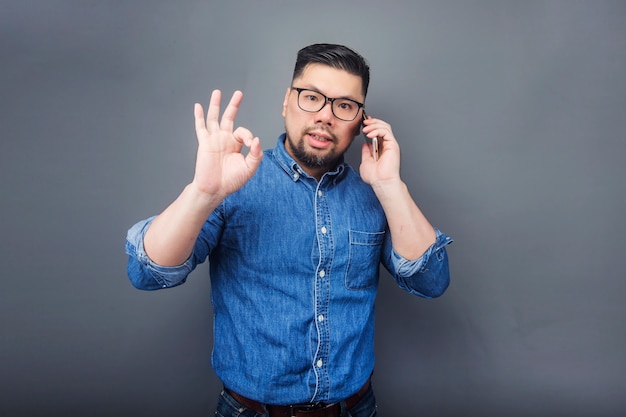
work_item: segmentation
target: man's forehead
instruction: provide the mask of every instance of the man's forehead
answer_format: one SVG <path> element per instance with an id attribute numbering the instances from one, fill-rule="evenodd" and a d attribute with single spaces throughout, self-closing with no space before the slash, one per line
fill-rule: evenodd
<path id="1" fill-rule="evenodd" d="M 363 99 L 362 86 L 362 80 L 360 76 L 352 74 L 344 70 L 331 67 L 323 64 L 314 63 L 306 66 L 303 71 L 301 76 L 295 79 L 298 83 L 297 87 L 303 87 L 315 89 L 331 97 L 346 97 L 361 100 Z"/>

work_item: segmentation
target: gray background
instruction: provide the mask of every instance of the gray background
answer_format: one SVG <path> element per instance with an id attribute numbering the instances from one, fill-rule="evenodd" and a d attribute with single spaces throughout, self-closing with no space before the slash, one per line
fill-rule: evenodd
<path id="1" fill-rule="evenodd" d="M 626 1 L 286 1 L 0 1 L 0 224 L 1 248 L 0 329 L 0 416 L 209 416 L 221 387 L 208 363 L 213 334 L 206 264 L 182 288 L 148 293 L 133 289 L 125 276 L 124 236 L 133 222 L 162 210 L 191 178 L 196 145 L 192 114 L 193 102 L 207 103 L 212 88 L 246 93 L 237 122 L 261 137 L 264 148 L 272 147 L 283 127 L 280 109 L 298 48 L 320 40 L 348 44 L 367 56 L 373 69 L 368 103 L 370 113 L 390 122 L 403 150 L 402 174 L 421 207 L 433 223 L 456 239 L 449 249 L 453 284 L 443 297 L 432 302 L 409 296 L 383 275 L 378 306 L 376 388 L 381 416 L 480 416 L 614 416 L 626 412 L 626 340 L 624 291 L 626 140 Z"/>

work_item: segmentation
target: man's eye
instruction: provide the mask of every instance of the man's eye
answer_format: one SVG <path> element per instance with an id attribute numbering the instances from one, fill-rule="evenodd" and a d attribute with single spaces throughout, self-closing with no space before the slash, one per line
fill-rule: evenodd
<path id="1" fill-rule="evenodd" d="M 350 102 L 339 102 L 338 105 L 338 107 L 344 110 L 352 110 L 354 106 L 354 104 Z"/>

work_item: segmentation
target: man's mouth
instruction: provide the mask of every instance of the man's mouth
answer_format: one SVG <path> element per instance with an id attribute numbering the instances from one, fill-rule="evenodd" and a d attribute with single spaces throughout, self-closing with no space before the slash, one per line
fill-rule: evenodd
<path id="1" fill-rule="evenodd" d="M 329 147 L 335 141 L 333 136 L 327 133 L 319 131 L 308 131 L 307 135 L 309 139 L 308 141 L 310 146 L 320 149 Z"/>
<path id="2" fill-rule="evenodd" d="M 309 136 L 314 139 L 314 140 L 323 142 L 330 141 L 330 139 L 325 137 L 320 136 L 312 133 L 309 133 Z"/>

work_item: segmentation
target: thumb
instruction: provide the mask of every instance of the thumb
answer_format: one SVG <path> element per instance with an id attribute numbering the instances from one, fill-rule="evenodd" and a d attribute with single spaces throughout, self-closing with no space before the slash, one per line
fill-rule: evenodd
<path id="1" fill-rule="evenodd" d="M 246 165 L 254 171 L 258 168 L 263 157 L 263 151 L 260 143 L 260 139 L 258 137 L 254 137 L 251 142 L 249 151 L 245 158 Z"/>

